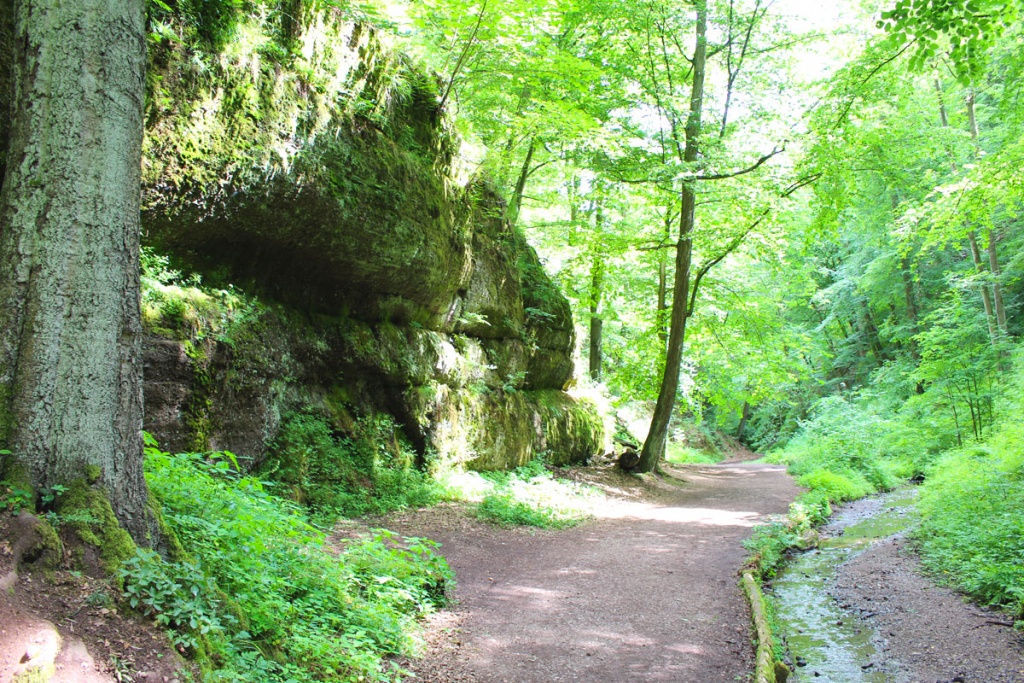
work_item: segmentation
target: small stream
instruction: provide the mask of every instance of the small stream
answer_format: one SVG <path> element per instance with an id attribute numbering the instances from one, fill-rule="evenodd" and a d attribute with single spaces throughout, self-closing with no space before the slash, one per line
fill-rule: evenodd
<path id="1" fill-rule="evenodd" d="M 826 681 L 830 683 L 890 683 L 891 677 L 882 670 L 879 654 L 874 644 L 876 633 L 854 614 L 843 609 L 828 593 L 838 567 L 865 549 L 874 541 L 884 539 L 906 530 L 916 523 L 916 489 L 902 489 L 875 497 L 866 509 L 842 509 L 825 528 L 819 548 L 795 556 L 773 582 L 777 620 L 795 665 L 790 680 L 797 682 Z"/>

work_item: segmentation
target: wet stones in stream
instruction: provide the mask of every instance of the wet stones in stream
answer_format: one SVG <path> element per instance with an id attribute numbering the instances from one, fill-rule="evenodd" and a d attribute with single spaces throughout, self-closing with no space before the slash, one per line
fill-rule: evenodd
<path id="1" fill-rule="evenodd" d="M 904 534 L 917 520 L 913 509 L 914 492 L 902 491 L 860 501 L 841 509 L 824 531 L 826 537 L 819 549 L 796 556 L 774 584 L 779 620 L 795 666 L 792 681 L 827 681 L 831 683 L 1024 683 L 1024 649 L 1020 635 L 1003 625 L 1006 618 L 965 602 L 958 594 L 935 585 L 921 573 L 920 564 Z"/>

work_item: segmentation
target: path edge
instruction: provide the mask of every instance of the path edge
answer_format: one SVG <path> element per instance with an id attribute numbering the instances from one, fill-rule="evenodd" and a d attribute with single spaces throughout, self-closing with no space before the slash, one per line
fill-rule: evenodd
<path id="1" fill-rule="evenodd" d="M 745 570 L 742 575 L 742 581 L 750 609 L 755 630 L 757 643 L 756 648 L 755 683 L 784 683 L 788 675 L 788 670 L 783 663 L 775 661 L 773 645 L 773 634 L 766 615 L 765 601 L 763 593 L 751 570 Z M 787 673 L 777 677 L 777 669 L 780 665 Z"/>

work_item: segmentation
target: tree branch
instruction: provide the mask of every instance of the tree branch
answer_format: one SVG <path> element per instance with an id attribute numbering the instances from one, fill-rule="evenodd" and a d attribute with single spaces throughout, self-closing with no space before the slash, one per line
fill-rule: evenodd
<path id="1" fill-rule="evenodd" d="M 730 173 L 722 174 L 696 176 L 693 180 L 718 180 L 731 178 L 746 174 L 755 170 L 772 158 L 785 150 L 785 142 L 782 147 L 776 147 L 769 153 L 761 157 L 752 165 L 744 169 Z"/>
<path id="2" fill-rule="evenodd" d="M 464 64 L 469 52 L 473 46 L 477 36 L 487 8 L 488 0 L 484 0 L 479 13 L 476 23 L 467 43 L 456 63 L 444 93 L 438 105 L 439 109 L 443 109 L 452 90 L 455 81 Z"/>
<path id="3" fill-rule="evenodd" d="M 698 270 L 694 279 L 690 300 L 687 309 L 687 317 L 692 316 L 695 309 L 696 299 L 700 284 L 703 278 L 710 270 L 738 248 L 746 237 L 759 225 L 770 212 L 771 208 L 769 207 L 752 223 L 732 240 L 720 254 L 710 261 L 706 263 Z"/>

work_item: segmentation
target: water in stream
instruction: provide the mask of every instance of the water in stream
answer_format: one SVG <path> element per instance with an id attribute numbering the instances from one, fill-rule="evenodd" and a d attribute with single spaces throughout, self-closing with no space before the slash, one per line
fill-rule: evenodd
<path id="1" fill-rule="evenodd" d="M 790 681 L 798 682 L 825 681 L 829 683 L 888 683 L 892 679 L 882 669 L 874 642 L 875 632 L 854 614 L 846 611 L 827 593 L 837 567 L 868 547 L 874 541 L 887 538 L 912 526 L 916 520 L 916 490 L 903 489 L 879 496 L 872 512 L 840 511 L 826 529 L 829 537 L 822 539 L 819 548 L 794 557 L 773 583 L 777 620 L 795 665 Z"/>

